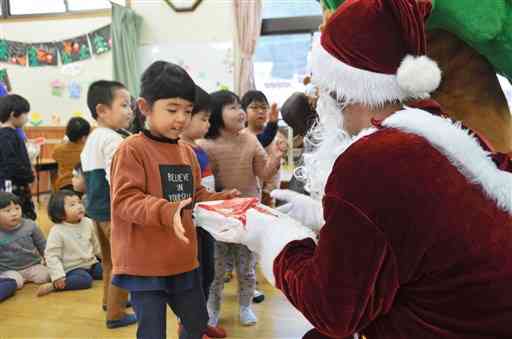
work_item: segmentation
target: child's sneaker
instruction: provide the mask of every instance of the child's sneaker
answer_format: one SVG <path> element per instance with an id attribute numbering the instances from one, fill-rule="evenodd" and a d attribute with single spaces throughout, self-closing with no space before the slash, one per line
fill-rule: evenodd
<path id="1" fill-rule="evenodd" d="M 136 323 L 137 321 L 135 314 L 125 314 L 121 319 L 115 320 L 107 320 L 106 323 L 107 328 L 112 329 L 128 326 Z"/>
<path id="2" fill-rule="evenodd" d="M 219 312 L 209 312 L 209 315 L 208 326 L 215 327 L 218 325 L 219 319 Z"/>
<path id="3" fill-rule="evenodd" d="M 258 290 L 254 290 L 253 299 L 252 299 L 254 303 L 260 303 L 264 301 L 265 297 L 265 295 L 259 291 Z"/>
<path id="4" fill-rule="evenodd" d="M 240 321 L 243 326 L 251 326 L 256 324 L 257 322 L 257 318 L 250 306 L 241 306 L 240 309 Z"/>
<path id="5" fill-rule="evenodd" d="M 212 335 L 208 334 L 208 330 L 210 327 L 209 325 L 208 328 L 206 332 L 207 333 L 202 336 L 202 339 L 220 338 L 225 338 L 225 335 L 224 337 L 220 337 L 210 336 Z M 178 338 L 180 338 L 184 329 L 182 324 L 179 324 L 178 327 Z"/>
<path id="6" fill-rule="evenodd" d="M 227 336 L 225 329 L 219 326 L 212 326 L 208 325 L 206 332 L 206 335 L 212 338 L 226 338 Z"/>

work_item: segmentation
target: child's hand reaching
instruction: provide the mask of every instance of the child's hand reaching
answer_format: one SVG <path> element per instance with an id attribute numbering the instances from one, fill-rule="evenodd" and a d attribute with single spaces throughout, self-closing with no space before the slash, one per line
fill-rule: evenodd
<path id="1" fill-rule="evenodd" d="M 61 278 L 53 282 L 55 288 L 59 290 L 61 290 L 65 288 L 66 284 L 66 278 Z"/>
<path id="2" fill-rule="evenodd" d="M 288 143 L 286 139 L 279 137 L 276 138 L 275 146 L 277 150 L 277 153 L 280 153 L 281 155 L 282 156 L 288 152 Z"/>
<path id="3" fill-rule="evenodd" d="M 274 123 L 278 121 L 279 115 L 279 111 L 277 105 L 277 103 L 272 103 L 271 108 L 270 114 L 269 117 L 269 121 Z"/>
<path id="4" fill-rule="evenodd" d="M 226 195 L 226 200 L 231 199 L 239 197 L 242 194 L 236 189 L 231 189 L 233 190 L 225 191 Z"/>
<path id="5" fill-rule="evenodd" d="M 185 230 L 182 223 L 181 216 L 181 212 L 183 208 L 184 208 L 192 202 L 192 198 L 191 198 L 181 201 L 173 217 L 173 228 L 176 235 L 180 240 L 187 244 L 189 243 L 189 239 L 185 236 Z"/>

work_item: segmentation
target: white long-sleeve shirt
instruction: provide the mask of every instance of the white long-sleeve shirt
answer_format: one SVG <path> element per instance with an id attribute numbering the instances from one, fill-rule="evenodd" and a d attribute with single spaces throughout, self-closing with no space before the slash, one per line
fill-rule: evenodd
<path id="1" fill-rule="evenodd" d="M 91 219 L 84 217 L 80 223 L 76 224 L 64 223 L 60 224 L 56 224 L 50 229 L 45 252 L 45 256 L 52 282 L 65 277 L 66 273 L 78 268 L 89 268 L 98 262 L 96 256 L 101 256 L 101 249 Z"/>

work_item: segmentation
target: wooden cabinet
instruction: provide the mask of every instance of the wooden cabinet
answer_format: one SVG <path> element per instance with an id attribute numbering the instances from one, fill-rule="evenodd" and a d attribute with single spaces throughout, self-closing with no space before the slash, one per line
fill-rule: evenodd
<path id="1" fill-rule="evenodd" d="M 41 137 L 46 138 L 46 143 L 41 146 L 40 159 L 51 159 L 53 150 L 62 140 L 65 134 L 65 127 L 29 127 L 24 129 L 28 139 L 33 139 Z M 41 171 L 39 174 L 39 187 L 40 193 L 46 193 L 51 192 L 52 184 L 52 179 L 55 180 L 55 174 L 47 171 Z M 32 193 L 36 195 L 38 182 L 37 181 L 37 177 L 32 186 Z"/>

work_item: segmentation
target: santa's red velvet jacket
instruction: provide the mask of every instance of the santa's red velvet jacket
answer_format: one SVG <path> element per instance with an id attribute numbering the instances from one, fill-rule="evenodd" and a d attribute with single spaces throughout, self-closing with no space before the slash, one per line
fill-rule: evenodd
<path id="1" fill-rule="evenodd" d="M 416 109 L 396 112 L 371 134 L 357 139 L 336 161 L 325 189 L 324 206 L 325 225 L 321 231 L 318 244 L 309 239 L 289 243 L 275 260 L 274 269 L 277 286 L 317 329 L 309 338 L 347 338 L 357 332 L 371 339 L 512 339 L 512 174 L 499 169 L 475 139 L 450 121 Z"/>

